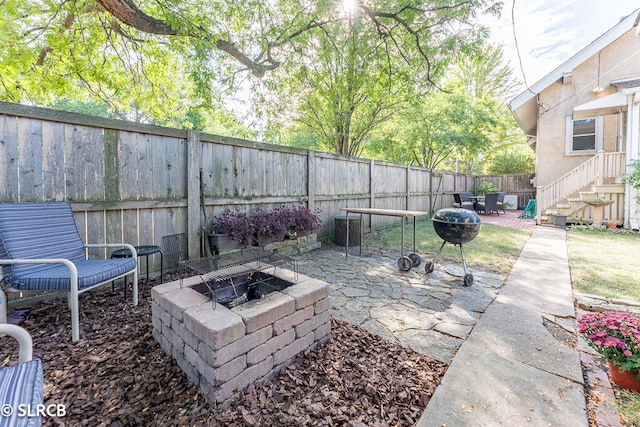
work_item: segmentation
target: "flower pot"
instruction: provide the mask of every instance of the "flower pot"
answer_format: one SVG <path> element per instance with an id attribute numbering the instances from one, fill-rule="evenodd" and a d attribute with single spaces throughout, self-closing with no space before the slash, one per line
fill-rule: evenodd
<path id="1" fill-rule="evenodd" d="M 566 227 L 567 219 L 568 215 L 564 214 L 553 214 L 553 222 L 554 226 L 559 227 Z"/>
<path id="2" fill-rule="evenodd" d="M 274 238 L 270 235 L 265 234 L 261 233 L 257 233 L 257 240 L 258 246 L 265 246 L 273 242 Z"/>
<path id="3" fill-rule="evenodd" d="M 624 371 L 619 368 L 619 366 L 614 364 L 610 361 L 608 361 L 610 372 L 612 382 L 618 386 L 624 389 L 633 391 L 640 392 L 640 379 L 638 379 L 639 371 Z"/>
<path id="4" fill-rule="evenodd" d="M 607 224 L 606 222 L 607 228 L 612 229 L 613 229 L 617 228 L 617 224 L 613 222 L 608 222 Z"/>
<path id="5" fill-rule="evenodd" d="M 208 234 L 209 242 L 212 252 L 217 253 L 237 249 L 242 249 L 243 246 L 242 243 L 235 240 L 228 234 Z"/>

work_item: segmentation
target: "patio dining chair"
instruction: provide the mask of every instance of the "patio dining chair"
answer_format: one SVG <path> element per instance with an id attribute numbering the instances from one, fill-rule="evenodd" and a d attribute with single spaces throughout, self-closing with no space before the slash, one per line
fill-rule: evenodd
<path id="1" fill-rule="evenodd" d="M 66 292 L 71 313 L 72 337 L 73 343 L 79 339 L 79 313 L 78 300 L 79 294 L 116 279 L 133 274 L 133 304 L 138 306 L 138 289 L 137 256 L 135 248 L 131 245 L 123 243 L 111 244 L 83 244 L 69 203 L 60 202 L 30 203 L 0 204 L 0 267 L 4 276 L 4 286 L 0 288 L 0 323 L 6 323 L 7 304 L 6 291 Z M 133 253 L 133 258 L 111 259 L 88 259 L 86 248 L 127 248 Z"/>
<path id="2" fill-rule="evenodd" d="M 505 205 L 504 198 L 505 200 L 506 192 L 497 192 L 498 196 L 497 205 L 498 209 L 502 209 L 504 214 L 506 214 Z"/>
<path id="3" fill-rule="evenodd" d="M 494 211 L 498 216 L 499 214 L 497 202 L 498 200 L 498 193 L 486 193 L 483 200 L 478 201 L 476 205 L 476 211 L 483 211 L 486 216 Z"/>
<path id="4" fill-rule="evenodd" d="M 474 205 L 473 200 L 464 198 L 462 196 L 463 193 L 455 193 L 453 194 L 454 198 L 454 206 L 457 207 L 465 209 L 473 210 L 474 209 Z"/>

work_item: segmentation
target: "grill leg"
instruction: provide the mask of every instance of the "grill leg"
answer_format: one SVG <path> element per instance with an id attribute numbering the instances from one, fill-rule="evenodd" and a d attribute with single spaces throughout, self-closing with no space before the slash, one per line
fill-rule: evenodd
<path id="1" fill-rule="evenodd" d="M 428 273 L 432 272 L 435 267 L 436 262 L 437 260 L 440 256 L 444 246 L 445 246 L 446 242 L 447 241 L 443 241 L 440 248 L 434 257 L 433 257 L 431 261 L 427 261 L 425 265 L 425 271 Z"/>
<path id="2" fill-rule="evenodd" d="M 460 248 L 463 265 L 463 267 L 465 275 L 467 274 L 467 265 L 463 249 L 463 245 L 461 244 L 460 243 Z"/>
<path id="3" fill-rule="evenodd" d="M 467 272 L 467 267 L 466 260 L 464 255 L 463 246 L 464 245 L 460 244 L 460 247 L 463 264 L 464 272 L 464 276 L 463 280 L 464 286 L 470 286 L 473 284 L 474 280 L 473 275 Z"/>

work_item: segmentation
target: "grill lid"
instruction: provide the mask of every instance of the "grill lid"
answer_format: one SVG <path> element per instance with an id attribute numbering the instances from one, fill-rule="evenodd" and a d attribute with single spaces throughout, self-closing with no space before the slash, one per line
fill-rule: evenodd
<path id="1" fill-rule="evenodd" d="M 435 212 L 433 216 L 432 221 L 437 222 L 455 224 L 467 224 L 472 225 L 481 223 L 480 217 L 473 211 L 465 209 L 459 208 L 444 208 Z"/>

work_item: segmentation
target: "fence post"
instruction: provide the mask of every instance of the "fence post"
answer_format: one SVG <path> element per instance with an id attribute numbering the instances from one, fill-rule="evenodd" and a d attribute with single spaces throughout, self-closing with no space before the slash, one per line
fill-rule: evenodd
<path id="1" fill-rule="evenodd" d="M 201 257 L 202 238 L 207 236 L 202 236 L 203 219 L 200 202 L 200 171 L 202 163 L 202 148 L 198 132 L 194 131 L 188 131 L 187 136 L 187 232 L 189 259 L 197 259 Z"/>
<path id="2" fill-rule="evenodd" d="M 309 150 L 307 153 L 307 177 L 308 181 L 307 185 L 308 207 L 309 210 L 314 211 L 315 209 L 315 201 L 316 179 L 316 160 L 314 151 Z"/>

